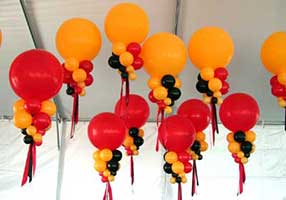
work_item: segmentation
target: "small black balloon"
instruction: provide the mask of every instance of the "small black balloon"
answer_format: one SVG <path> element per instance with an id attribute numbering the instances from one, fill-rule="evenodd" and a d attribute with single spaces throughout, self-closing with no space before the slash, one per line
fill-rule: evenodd
<path id="1" fill-rule="evenodd" d="M 33 137 L 29 135 L 26 135 L 23 139 L 24 143 L 27 144 L 31 144 L 33 141 Z"/>
<path id="2" fill-rule="evenodd" d="M 242 131 L 236 131 L 238 132 L 234 133 L 234 140 L 237 142 L 241 143 L 245 141 L 246 137 L 245 133 Z"/>
<path id="3" fill-rule="evenodd" d="M 126 72 L 126 67 L 125 67 L 121 65 L 118 67 L 118 70 L 121 72 Z"/>
<path id="4" fill-rule="evenodd" d="M 128 77 L 128 73 L 126 72 L 122 72 L 121 75 L 122 80 L 123 79 L 127 79 Z"/>
<path id="5" fill-rule="evenodd" d="M 138 148 L 143 145 L 144 141 L 145 140 L 141 137 L 135 137 L 134 140 L 134 145 L 138 146 L 136 147 Z"/>
<path id="6" fill-rule="evenodd" d="M 121 151 L 117 150 L 113 150 L 112 153 L 113 154 L 112 161 L 117 161 L 117 162 L 121 160 L 122 159 L 122 155 Z"/>
<path id="7" fill-rule="evenodd" d="M 198 92 L 202 93 L 206 93 L 208 90 L 208 83 L 202 81 L 198 81 L 196 84 L 196 88 Z"/>
<path id="8" fill-rule="evenodd" d="M 112 161 L 112 160 L 107 163 L 107 168 L 111 171 L 116 171 L 114 172 L 118 171 L 119 167 L 119 163 L 115 161 Z"/>
<path id="9" fill-rule="evenodd" d="M 109 66 L 112 68 L 117 69 L 121 66 L 118 56 L 115 56 L 113 55 L 109 57 L 108 62 Z"/>
<path id="10" fill-rule="evenodd" d="M 129 135 L 132 137 L 137 137 L 139 133 L 139 129 L 135 127 L 133 127 L 129 129 Z"/>
<path id="11" fill-rule="evenodd" d="M 165 75 L 161 80 L 161 84 L 166 88 L 170 88 L 174 87 L 175 83 L 175 78 L 171 75 Z"/>
<path id="12" fill-rule="evenodd" d="M 168 91 L 168 97 L 172 99 L 173 100 L 178 100 L 180 98 L 181 94 L 181 92 L 179 88 L 173 87 L 174 88 L 169 88 Z"/>
<path id="13" fill-rule="evenodd" d="M 212 97 L 211 100 L 212 105 L 213 104 L 217 104 L 218 100 L 216 97 Z"/>
<path id="14" fill-rule="evenodd" d="M 192 146 L 191 145 L 191 150 L 196 152 L 199 151 L 201 146 L 199 141 L 195 140 Z"/>
<path id="15" fill-rule="evenodd" d="M 115 171 L 110 171 L 110 174 L 114 176 L 116 176 L 117 172 Z"/>
<path id="16" fill-rule="evenodd" d="M 182 182 L 182 178 L 178 176 L 177 178 L 176 176 L 176 181 L 177 183 L 181 183 Z"/>
<path id="17" fill-rule="evenodd" d="M 212 97 L 213 96 L 213 92 L 208 89 L 208 91 L 206 93 L 208 97 Z"/>
<path id="18" fill-rule="evenodd" d="M 166 162 L 163 167 L 164 171 L 168 174 L 171 174 L 172 172 L 172 167 L 171 166 L 173 165 Z"/>
<path id="19" fill-rule="evenodd" d="M 26 129 L 21 129 L 21 133 L 24 135 L 27 135 Z"/>
<path id="20" fill-rule="evenodd" d="M 200 155 L 201 153 L 200 149 L 199 149 L 195 151 L 194 150 L 195 154 Z"/>
<path id="21" fill-rule="evenodd" d="M 174 105 L 175 103 L 175 101 L 173 99 L 170 105 L 167 106 L 171 106 L 170 107 Z"/>
<path id="22" fill-rule="evenodd" d="M 66 90 L 67 95 L 73 95 L 75 91 L 74 90 L 72 87 L 68 87 Z"/>
<path id="23" fill-rule="evenodd" d="M 251 157 L 250 156 L 250 153 L 246 153 L 243 155 L 247 158 Z"/>
<path id="24" fill-rule="evenodd" d="M 197 77 L 197 80 L 200 81 L 204 81 L 201 76 L 200 73 L 199 73 Z"/>
<path id="25" fill-rule="evenodd" d="M 179 176 L 178 174 L 174 173 L 172 173 L 172 177 L 176 177 L 175 178 Z"/>
<path id="26" fill-rule="evenodd" d="M 248 141 L 245 141 L 241 143 L 241 150 L 245 153 L 243 154 L 250 153 L 252 149 L 252 143 Z"/>
<path id="27" fill-rule="evenodd" d="M 198 160 L 202 160 L 203 158 L 203 157 L 200 153 L 198 156 Z"/>

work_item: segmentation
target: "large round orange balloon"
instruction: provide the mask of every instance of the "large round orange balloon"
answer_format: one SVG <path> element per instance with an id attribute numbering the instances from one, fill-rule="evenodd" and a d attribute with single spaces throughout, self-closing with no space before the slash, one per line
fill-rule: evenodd
<path id="1" fill-rule="evenodd" d="M 147 39 L 142 48 L 142 53 L 141 55 L 144 61 L 144 68 L 148 74 L 152 77 L 162 77 L 163 75 L 170 74 L 174 76 L 178 75 L 184 68 L 187 59 L 187 55 L 185 46 L 183 42 L 180 38 L 173 34 L 165 32 L 155 34 Z"/>
<path id="2" fill-rule="evenodd" d="M 99 30 L 96 25 L 92 22 L 86 19 L 80 18 L 73 18 L 64 22 L 60 27 L 56 35 L 56 45 L 57 49 L 61 56 L 65 59 L 71 58 L 75 58 L 79 61 L 86 60 L 92 60 L 98 53 L 101 47 L 101 35 Z"/>
<path id="3" fill-rule="evenodd" d="M 205 27 L 196 31 L 192 36 L 189 42 L 189 49 L 188 49 L 191 62 L 199 69 L 206 67 L 210 67 L 214 69 L 221 67 L 225 67 L 229 64 L 234 53 L 234 45 L 232 39 L 229 34 L 222 29 L 217 27 Z"/>
<path id="4" fill-rule="evenodd" d="M 149 31 L 149 22 L 148 17 L 143 9 L 135 4 L 131 3 L 121 3 L 110 9 L 105 19 L 105 32 L 108 38 L 112 43 L 117 42 L 122 42 L 126 44 L 133 42 L 141 43 L 146 37 Z"/>
<path id="5" fill-rule="evenodd" d="M 262 46 L 261 53 L 261 59 L 263 64 L 267 70 L 274 74 L 286 73 L 286 32 L 276 32 L 269 36 L 265 41 Z"/>

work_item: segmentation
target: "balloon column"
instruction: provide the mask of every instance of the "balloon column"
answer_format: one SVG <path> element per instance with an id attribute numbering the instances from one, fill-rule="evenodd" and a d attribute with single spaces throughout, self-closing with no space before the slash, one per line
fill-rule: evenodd
<path id="1" fill-rule="evenodd" d="M 64 22 L 59 28 L 56 35 L 56 46 L 59 53 L 65 60 L 64 64 L 62 65 L 64 72 L 64 82 L 67 86 L 66 93 L 73 97 L 72 123 L 70 138 L 74 137 L 74 132 L 75 126 L 78 122 L 79 108 L 79 96 L 86 96 L 85 87 L 90 86 L 93 82 L 93 77 L 91 74 L 93 67 L 91 60 L 95 58 L 99 51 L 101 47 L 101 37 L 100 32 L 96 25 L 92 22 L 86 19 L 80 18 L 73 18 Z"/>
<path id="2" fill-rule="evenodd" d="M 217 118 L 216 109 L 216 104 L 220 105 L 222 102 L 222 95 L 226 94 L 229 89 L 229 85 L 226 81 L 229 72 L 225 69 L 230 62 L 234 52 L 234 45 L 232 40 L 229 34 L 222 29 L 218 27 L 205 27 L 198 30 L 194 33 L 190 39 L 189 44 L 189 53 L 190 59 L 194 66 L 198 68 L 200 72 L 198 76 L 198 81 L 196 85 L 196 89 L 203 94 L 203 101 L 206 103 L 211 105 L 212 111 L 212 128 L 213 132 L 212 135 L 214 144 L 215 138 L 215 130 L 218 134 Z"/>
<path id="3" fill-rule="evenodd" d="M 61 66 L 59 62 L 55 56 L 48 52 L 43 50 L 29 50 L 18 55 L 14 60 L 10 68 L 9 78 L 11 86 L 15 93 L 21 98 L 14 103 L 13 108 L 14 114 L 13 121 L 15 126 L 20 129 L 24 137 L 23 139 L 25 144 L 29 145 L 29 148 L 22 180 L 22 186 L 26 183 L 29 176 L 29 182 L 31 182 L 36 168 L 36 146 L 40 146 L 42 143 L 42 138 L 51 125 L 51 116 L 56 113 L 56 106 L 53 102 L 49 100 L 57 94 L 61 88 L 63 83 L 63 74 Z"/>
<path id="4" fill-rule="evenodd" d="M 143 9 L 132 3 L 122 3 L 117 5 L 110 9 L 105 19 L 105 32 L 108 38 L 112 43 L 112 56 L 109 58 L 108 63 L 111 68 L 116 69 L 120 73 L 122 82 L 121 87 L 121 98 L 123 95 L 123 89 L 124 83 L 126 87 L 125 90 L 126 103 L 128 102 L 129 92 L 129 80 L 135 80 L 136 78 L 135 70 L 141 69 L 144 63 L 140 55 L 141 51 L 141 47 L 140 43 L 145 39 L 149 31 L 149 22 L 148 17 Z"/>
<path id="5" fill-rule="evenodd" d="M 116 103 L 115 110 L 115 114 L 125 121 L 125 123 L 128 129 L 123 145 L 125 149 L 128 156 L 130 156 L 131 176 L 131 184 L 135 183 L 134 182 L 134 166 L 133 155 L 139 155 L 139 148 L 143 145 L 144 141 L 143 137 L 144 135 L 144 131 L 141 127 L 145 124 L 148 119 L 150 111 L 149 106 L 145 99 L 139 95 L 131 94 L 129 97 L 128 105 L 126 105 L 124 96 Z"/>
<path id="6" fill-rule="evenodd" d="M 182 194 L 181 183 L 185 183 L 187 181 L 186 174 L 187 173 L 191 172 L 192 168 L 192 164 L 188 161 L 192 158 L 187 151 L 187 150 L 193 143 L 195 139 L 195 129 L 190 120 L 184 117 L 177 115 L 172 116 L 168 117 L 162 121 L 159 127 L 159 141 L 164 147 L 167 151 L 164 156 L 165 163 L 163 167 L 164 171 L 168 174 L 171 174 L 170 182 L 173 184 L 178 182 L 178 200 L 182 200 Z"/>
<path id="7" fill-rule="evenodd" d="M 163 32 L 161 33 L 157 33 L 148 38 L 143 45 L 142 50 L 142 55 L 144 62 L 144 69 L 151 77 L 148 82 L 148 85 L 151 90 L 149 94 L 149 98 L 151 102 L 158 104 L 157 124 L 159 122 L 160 114 L 162 120 L 164 116 L 164 112 L 169 113 L 173 112 L 171 106 L 173 106 L 176 100 L 180 98 L 181 94 L 181 90 L 179 89 L 181 86 L 181 82 L 178 77 L 179 73 L 183 70 L 186 63 L 186 50 L 185 46 L 183 42 L 180 38 L 175 35 L 170 33 Z M 158 150 L 158 139 L 157 141 L 156 149 Z"/>
<path id="8" fill-rule="evenodd" d="M 246 179 L 245 170 L 243 165 L 247 163 L 251 153 L 255 152 L 255 147 L 254 143 L 256 136 L 254 132 L 249 129 L 254 127 L 259 118 L 259 108 L 257 103 L 254 98 L 249 95 L 242 93 L 236 93 L 227 97 L 224 101 L 221 106 L 220 113 L 220 118 L 222 122 L 225 127 L 232 131 L 232 132 L 228 134 L 227 139 L 229 143 L 228 150 L 231 152 L 235 162 L 239 164 L 239 189 L 238 194 L 241 194 L 243 191 L 243 185 Z"/>
<path id="9" fill-rule="evenodd" d="M 261 53 L 261 58 L 262 62 L 266 69 L 274 75 L 271 79 L 270 81 L 271 87 L 271 91 L 273 96 L 277 97 L 277 99 L 279 106 L 285 110 L 285 126 L 284 128 L 286 132 L 286 47 L 285 49 L 286 41 L 286 32 L 276 32 L 269 36 L 265 41 L 262 46 Z"/>
<path id="10" fill-rule="evenodd" d="M 112 192 L 110 182 L 113 181 L 120 167 L 120 163 L 118 162 L 122 159 L 122 154 L 117 148 L 121 146 L 124 140 L 127 129 L 125 124 L 123 120 L 115 114 L 104 112 L 106 113 L 101 113 L 95 116 L 90 122 L 88 126 L 88 136 L 90 141 L 98 150 L 94 152 L 93 157 L 95 161 L 94 167 L 96 171 L 98 171 L 101 177 L 101 182 L 106 183 L 106 190 L 103 200 L 112 200 Z"/>
<path id="11" fill-rule="evenodd" d="M 203 130 L 207 128 L 210 122 L 211 115 L 210 110 L 207 105 L 202 102 L 201 100 L 195 99 L 189 99 L 181 104 L 177 111 L 179 116 L 185 117 L 191 121 L 195 129 L 196 133 L 195 140 L 191 147 L 189 147 L 189 152 L 193 161 L 193 165 L 192 186 L 192 195 L 194 195 L 196 191 L 196 185 L 198 185 L 198 176 L 197 171 L 196 160 L 200 160 L 204 159 L 200 152 L 203 152 L 207 150 L 208 146 L 207 142 L 205 140 L 206 136 Z"/>

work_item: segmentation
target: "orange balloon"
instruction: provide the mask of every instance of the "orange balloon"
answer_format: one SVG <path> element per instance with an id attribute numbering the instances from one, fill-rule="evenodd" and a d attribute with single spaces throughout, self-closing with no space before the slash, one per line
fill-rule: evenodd
<path id="1" fill-rule="evenodd" d="M 198 30 L 194 33 L 190 39 L 189 44 L 189 49 L 188 49 L 191 62 L 199 69 L 201 69 L 205 67 L 209 67 L 215 69 L 219 67 L 226 67 L 230 62 L 234 53 L 234 45 L 232 39 L 229 34 L 222 29 L 218 27 L 205 27 Z"/>
<path id="2" fill-rule="evenodd" d="M 132 42 L 141 43 L 146 37 L 149 31 L 149 22 L 148 17 L 144 10 L 135 4 L 131 3 L 121 3 L 110 9 L 105 19 L 105 32 L 108 38 L 112 43 L 117 42 L 122 42 L 127 45 Z"/>
<path id="3" fill-rule="evenodd" d="M 61 56 L 65 59 L 74 58 L 79 61 L 86 60 L 92 60 L 98 53 L 101 47 L 101 35 L 99 30 L 96 25 L 92 22 L 86 19 L 80 18 L 73 18 L 64 22 L 60 27 L 57 32 L 56 37 L 56 45 L 57 49 Z"/>
<path id="4" fill-rule="evenodd" d="M 262 46 L 261 53 L 261 59 L 263 64 L 268 71 L 274 74 L 286 73 L 286 32 L 276 32 L 269 36 L 265 41 Z"/>
<path id="5" fill-rule="evenodd" d="M 187 57 L 186 49 L 184 43 L 180 38 L 173 34 L 165 32 L 161 32 L 163 33 L 158 33 L 153 35 L 147 39 L 143 46 L 141 55 L 144 61 L 144 68 L 147 73 L 152 77 L 161 77 L 167 74 L 170 74 L 174 76 L 178 75 L 184 68 L 186 63 Z"/>
<path id="6" fill-rule="evenodd" d="M 2 33 L 0 29 L 0 46 L 1 48 L 2 40 Z"/>

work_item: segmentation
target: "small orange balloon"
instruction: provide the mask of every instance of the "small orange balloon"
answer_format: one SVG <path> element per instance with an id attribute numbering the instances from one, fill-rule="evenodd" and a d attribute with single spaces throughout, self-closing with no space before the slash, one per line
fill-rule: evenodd
<path id="1" fill-rule="evenodd" d="M 158 100 L 164 100 L 166 97 L 167 99 L 168 91 L 165 87 L 161 86 L 158 87 L 153 90 L 153 96 Z"/>
<path id="2" fill-rule="evenodd" d="M 209 89 L 214 92 L 217 91 L 219 91 L 222 87 L 222 83 L 220 79 L 216 78 L 213 78 L 209 80 L 208 85 Z"/>
<path id="3" fill-rule="evenodd" d="M 230 144 L 229 142 L 228 149 L 231 153 L 236 153 L 240 152 L 240 144 L 237 142 L 231 142 Z"/>
<path id="4" fill-rule="evenodd" d="M 149 22 L 148 17 L 143 9 L 135 4 L 131 3 L 121 3 L 110 9 L 105 19 L 105 23 L 104 25 L 106 34 L 108 38 L 112 43 L 117 42 L 122 42 L 127 45 L 132 42 L 141 43 L 146 37 L 149 31 Z"/>
<path id="5" fill-rule="evenodd" d="M 234 53 L 234 45 L 232 39 L 229 34 L 222 29 L 218 27 L 205 27 L 198 30 L 194 33 L 190 39 L 189 44 L 189 49 L 188 49 L 191 62 L 199 69 L 201 69 L 205 67 L 209 67 L 215 69 L 219 67 L 226 67 L 230 62 Z"/>
<path id="6" fill-rule="evenodd" d="M 173 163 L 171 169 L 172 167 L 172 171 L 175 173 L 180 174 L 178 173 L 183 173 L 184 171 L 184 164 L 181 162 L 179 161 L 177 161 Z"/>
<path id="7" fill-rule="evenodd" d="M 95 163 L 94 167 L 96 171 L 100 172 L 104 172 L 106 169 L 107 168 L 106 163 L 105 161 L 99 159 L 95 161 Z"/>
<path id="8" fill-rule="evenodd" d="M 265 41 L 262 46 L 261 51 L 261 59 L 263 64 L 268 71 L 274 74 L 286 73 L 286 32 L 276 32 L 269 36 Z"/>
<path id="9" fill-rule="evenodd" d="M 208 149 L 208 145 L 207 142 L 203 141 L 200 142 L 201 145 L 200 150 L 203 152 L 207 150 Z"/>
<path id="10" fill-rule="evenodd" d="M 196 133 L 196 140 L 200 141 L 204 141 L 206 136 L 205 135 L 203 132 L 200 131 Z"/>
<path id="11" fill-rule="evenodd" d="M 72 77 L 75 82 L 81 82 L 85 81 L 87 77 L 87 72 L 86 74 L 85 70 L 81 69 L 77 69 L 72 73 Z"/>
<path id="12" fill-rule="evenodd" d="M 246 134 L 246 140 L 250 142 L 254 142 L 256 138 L 256 136 L 255 132 L 251 131 L 246 131 L 245 136 Z"/>
<path id="13" fill-rule="evenodd" d="M 86 19 L 82 18 L 73 18 L 64 22 L 60 27 L 57 32 L 56 37 L 56 45 L 57 49 L 60 54 L 64 59 L 73 58 L 77 59 L 78 61 L 87 60 L 92 60 L 98 53 L 101 47 L 101 35 L 99 30 L 96 25 L 92 22 Z"/>
<path id="14" fill-rule="evenodd" d="M 43 101 L 41 104 L 41 108 L 40 112 L 43 112 L 49 115 L 50 116 L 52 116 L 56 113 L 57 109 L 55 103 L 51 102 L 53 101 L 45 100 L 47 101 Z"/>
<path id="15" fill-rule="evenodd" d="M 37 132 L 37 128 L 36 127 L 31 125 L 32 126 L 27 127 L 26 131 L 28 135 L 32 135 L 31 136 L 36 134 Z"/>
<path id="16" fill-rule="evenodd" d="M 184 43 L 180 38 L 173 34 L 165 32 L 160 32 L 162 33 L 157 33 L 148 38 L 143 45 L 141 55 L 144 61 L 144 68 L 147 73 L 152 77 L 156 77 L 160 78 L 165 75 L 168 74 L 176 76 L 184 69 L 186 63 L 187 57 L 186 49 Z"/>
<path id="17" fill-rule="evenodd" d="M 109 149 L 102 149 L 100 152 L 100 156 L 101 160 L 106 161 L 110 161 L 111 160 L 113 155 L 111 150 Z"/>
<path id="18" fill-rule="evenodd" d="M 231 143 L 235 141 L 234 138 L 234 133 L 232 132 L 228 134 L 227 136 L 227 140 L 230 144 Z"/>
<path id="19" fill-rule="evenodd" d="M 207 81 L 213 78 L 214 76 L 214 71 L 213 69 L 209 67 L 204 67 L 206 68 L 202 68 L 200 74 L 200 75 L 202 79 Z"/>
<path id="20" fill-rule="evenodd" d="M 32 124 L 32 115 L 29 113 L 23 110 L 23 111 L 16 112 L 14 115 L 13 120 L 14 125 L 18 128 L 23 129 L 24 129 L 28 127 Z"/>
<path id="21" fill-rule="evenodd" d="M 25 111 L 24 107 L 25 101 L 22 99 L 20 99 L 16 101 L 13 105 L 13 112 L 15 113 L 19 111 Z"/>
<path id="22" fill-rule="evenodd" d="M 119 55 L 118 56 L 126 51 L 126 45 L 122 42 L 116 42 L 112 44 L 112 51 L 115 55 Z"/>
<path id="23" fill-rule="evenodd" d="M 2 40 L 2 31 L 0 29 L 0 46 L 1 48 Z"/>
<path id="24" fill-rule="evenodd" d="M 177 160 L 178 162 L 178 157 L 176 153 L 177 152 L 170 151 L 166 153 L 164 157 L 164 158 L 167 163 L 172 164 L 176 162 Z"/>
<path id="25" fill-rule="evenodd" d="M 121 54 L 119 58 L 120 62 L 121 65 L 125 66 L 129 66 L 133 63 L 134 59 L 133 55 L 129 52 L 125 52 Z"/>
<path id="26" fill-rule="evenodd" d="M 161 86 L 161 80 L 158 78 L 150 78 L 147 83 L 150 89 L 154 89 L 160 86 Z"/>

